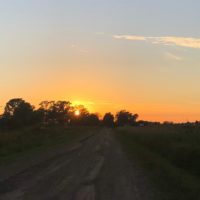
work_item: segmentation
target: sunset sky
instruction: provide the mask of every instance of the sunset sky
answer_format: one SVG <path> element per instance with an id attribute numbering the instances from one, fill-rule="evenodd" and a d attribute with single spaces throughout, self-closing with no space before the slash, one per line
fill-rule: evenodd
<path id="1" fill-rule="evenodd" d="M 107 111 L 115 112 L 121 109 L 126 109 L 134 113 L 138 113 L 141 119 L 159 121 L 187 121 L 200 120 L 200 1 L 192 0 L 113 0 L 0 0 L 0 107 L 1 113 L 6 102 L 10 99 L 16 97 L 21 97 L 35 105 L 44 100 L 69 100 L 76 104 L 83 104 L 92 112 L 98 112 L 102 114 Z"/>

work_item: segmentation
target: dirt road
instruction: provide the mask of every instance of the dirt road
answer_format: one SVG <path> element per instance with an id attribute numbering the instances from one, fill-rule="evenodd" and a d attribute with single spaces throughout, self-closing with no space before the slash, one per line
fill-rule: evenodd
<path id="1" fill-rule="evenodd" d="M 113 136 L 112 131 L 108 129 L 100 130 L 92 136 L 83 140 L 72 150 L 55 156 L 28 168 L 19 173 L 0 181 L 0 199 L 3 200 L 60 200 L 147 200 L 154 199 L 152 190 L 144 177 L 143 173 L 128 160 L 126 156 L 122 151 L 119 144 L 115 140 Z"/>

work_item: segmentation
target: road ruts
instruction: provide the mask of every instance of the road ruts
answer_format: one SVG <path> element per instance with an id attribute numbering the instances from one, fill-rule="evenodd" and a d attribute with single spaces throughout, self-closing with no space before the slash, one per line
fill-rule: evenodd
<path id="1" fill-rule="evenodd" d="M 116 142 L 110 129 L 104 129 L 100 131 L 96 131 L 92 136 L 80 141 L 80 144 L 72 151 L 60 154 L 43 162 L 41 162 L 7 179 L 0 182 L 0 200 L 71 200 L 148 200 L 154 199 L 154 194 L 148 182 L 141 171 L 130 162 L 122 151 L 119 144 Z"/>

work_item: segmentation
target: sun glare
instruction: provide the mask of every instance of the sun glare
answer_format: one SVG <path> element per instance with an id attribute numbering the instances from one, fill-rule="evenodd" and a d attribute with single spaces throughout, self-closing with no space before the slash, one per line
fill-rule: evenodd
<path id="1" fill-rule="evenodd" d="M 76 110 L 75 113 L 76 116 L 79 116 L 80 115 L 80 111 L 78 110 Z"/>

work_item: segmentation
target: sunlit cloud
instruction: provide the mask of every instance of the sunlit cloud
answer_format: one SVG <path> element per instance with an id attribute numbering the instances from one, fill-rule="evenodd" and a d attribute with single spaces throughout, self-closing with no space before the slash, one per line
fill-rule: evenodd
<path id="1" fill-rule="evenodd" d="M 124 39 L 129 40 L 142 41 L 146 41 L 147 39 L 147 38 L 142 36 L 128 35 L 114 35 L 113 37 L 116 39 Z"/>
<path id="2" fill-rule="evenodd" d="M 113 38 L 117 39 L 121 39 L 135 41 L 145 41 L 154 44 L 160 44 L 174 46 L 178 46 L 182 47 L 193 48 L 200 49 L 200 38 L 184 37 L 167 36 L 165 37 L 151 37 L 131 35 L 113 35 Z"/>
<path id="3" fill-rule="evenodd" d="M 183 58 L 179 56 L 169 52 L 165 52 L 164 56 L 166 56 L 164 57 L 170 60 L 181 61 L 183 60 Z"/>

